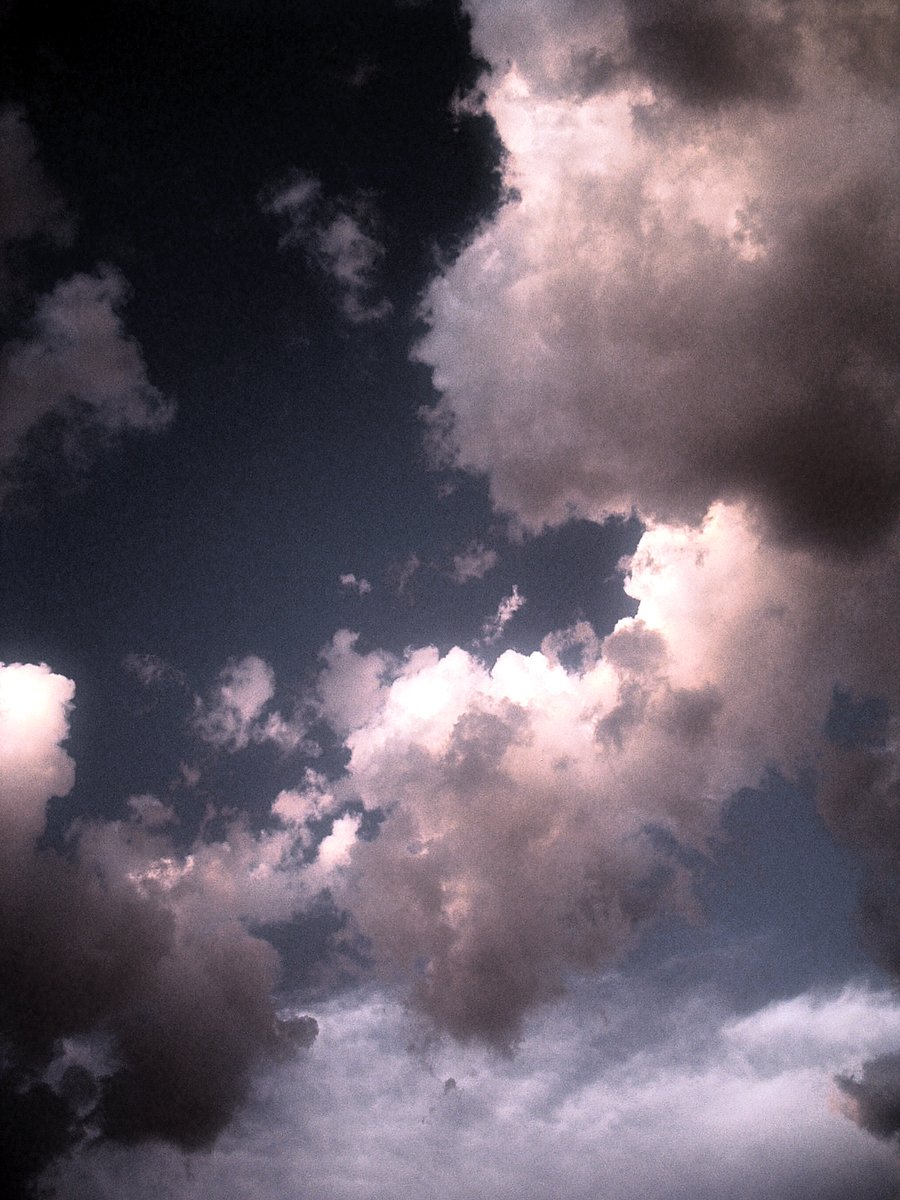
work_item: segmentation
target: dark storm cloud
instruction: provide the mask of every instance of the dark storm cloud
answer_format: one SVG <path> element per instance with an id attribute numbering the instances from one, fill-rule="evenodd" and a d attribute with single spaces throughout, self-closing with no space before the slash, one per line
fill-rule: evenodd
<path id="1" fill-rule="evenodd" d="M 660 84 L 686 105 L 712 108 L 743 100 L 781 104 L 791 97 L 794 89 L 791 68 L 796 46 L 796 32 L 783 11 L 776 17 L 757 6 L 723 0 L 633 0 L 629 5 L 629 44 L 636 69 L 651 82 Z"/>
<path id="2" fill-rule="evenodd" d="M 572 52 L 573 84 L 584 97 L 627 83 L 649 82 L 676 101 L 692 108 L 713 110 L 740 103 L 758 103 L 777 106 L 788 102 L 794 95 L 793 62 L 797 49 L 797 33 L 788 4 L 774 10 L 759 5 L 705 0 L 632 0 L 624 5 L 625 33 L 620 46 L 579 48 Z M 598 32 L 608 35 L 611 4 L 598 4 L 595 19 Z M 574 5 L 582 18 L 591 12 L 590 2 Z"/>
<path id="3" fill-rule="evenodd" d="M 177 885 L 179 868 L 156 821 L 141 821 L 147 803 L 134 805 L 135 819 L 121 824 L 85 826 L 72 832 L 66 854 L 35 847 L 50 796 L 66 794 L 72 784 L 72 763 L 59 747 L 73 690 L 69 682 L 43 668 L 14 665 L 0 668 L 0 968 L 4 981 L 0 1003 L 0 1047 L 6 1095 L 22 1097 L 21 1110 L 9 1102 L 1 1135 L 4 1152 L 15 1162 L 21 1194 L 29 1194 L 35 1174 L 84 1135 L 129 1143 L 160 1138 L 188 1150 L 210 1146 L 246 1097 L 255 1066 L 311 1042 L 315 1023 L 304 1017 L 279 1025 L 270 1000 L 279 962 L 272 945 L 248 934 L 239 922 L 203 900 L 202 887 Z M 103 1050 L 88 1086 L 74 1087 L 72 1070 L 62 1072 L 59 1087 L 49 1093 L 45 1073 L 52 1065 L 67 1066 L 63 1042 L 98 1041 Z"/>
<path id="4" fill-rule="evenodd" d="M 865 1062 L 858 1077 L 838 1076 L 837 1082 L 842 1092 L 850 1101 L 851 1114 L 861 1126 L 877 1137 L 896 1140 L 900 1137 L 900 1054 L 890 1054 Z"/>

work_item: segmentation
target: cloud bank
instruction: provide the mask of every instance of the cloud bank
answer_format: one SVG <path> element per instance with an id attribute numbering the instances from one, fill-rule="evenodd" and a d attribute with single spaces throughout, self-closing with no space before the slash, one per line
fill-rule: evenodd
<path id="1" fill-rule="evenodd" d="M 898 206 L 896 85 L 900 28 L 894 6 L 799 3 L 704 4 L 573 0 L 556 6 L 471 0 L 475 44 L 492 66 L 482 101 L 504 140 L 509 201 L 428 289 L 421 311 L 428 327 L 415 356 L 431 367 L 440 398 L 426 416 L 437 459 L 487 477 L 495 506 L 527 530 L 636 511 L 647 528 L 630 566 L 626 588 L 639 602 L 638 619 L 605 639 L 599 659 L 616 700 L 587 704 L 596 812 L 615 758 L 641 746 L 640 766 L 616 767 L 616 809 L 640 825 L 660 823 L 678 840 L 710 832 L 723 789 L 755 780 L 766 764 L 819 770 L 821 811 L 836 835 L 869 854 L 874 878 L 862 910 L 868 938 L 887 967 L 897 973 L 896 714 L 899 708 L 895 585 L 898 567 Z M 460 905 L 440 855 L 424 855 L 416 904 L 431 915 L 428 953 L 447 963 L 461 959 L 473 1013 L 477 963 L 499 962 L 519 938 L 484 904 Z M 867 1066 L 859 1083 L 848 1084 L 864 1125 L 883 1127 L 891 1058 Z M 857 721 L 853 738 L 836 739 L 828 733 L 837 696 L 864 706 L 875 696 L 891 716 L 875 732 Z M 407 841 L 414 846 L 422 824 L 442 844 L 441 804 L 406 798 Z M 507 764 L 517 737 L 508 718 L 489 736 L 481 714 L 480 763 Z M 504 807 L 504 770 L 484 788 L 478 811 Z M 473 757 L 473 749 L 450 751 L 463 722 L 439 748 L 440 762 Z M 442 966 L 439 1008 L 451 1010 L 452 975 Z M 518 860 L 506 873 L 520 887 L 533 873 Z M 482 956 L 460 949 L 483 936 L 489 947 Z M 453 924 L 456 912 L 468 913 L 476 933 Z M 441 802 L 456 793 L 439 771 Z M 526 707 L 524 743 L 535 737 Z M 541 945 L 566 941 L 546 930 Z"/>
<path id="2" fill-rule="evenodd" d="M 578 514 L 598 519 L 635 508 L 648 520 L 697 523 L 714 501 L 746 502 L 783 542 L 857 552 L 893 527 L 898 499 L 896 412 L 898 229 L 895 96 L 862 51 L 895 29 L 895 13 L 881 5 L 577 3 L 516 5 L 473 3 L 475 42 L 493 65 L 485 101 L 508 151 L 507 182 L 517 195 L 428 290 L 423 309 L 430 328 L 416 352 L 432 369 L 441 397 L 431 415 L 433 431 L 453 463 L 487 475 L 495 503 L 534 530 Z"/>

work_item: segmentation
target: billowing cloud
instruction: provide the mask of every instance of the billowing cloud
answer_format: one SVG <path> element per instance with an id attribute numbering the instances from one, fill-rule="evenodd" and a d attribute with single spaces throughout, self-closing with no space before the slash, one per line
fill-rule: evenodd
<path id="1" fill-rule="evenodd" d="M 440 397 L 427 419 L 438 458 L 487 477 L 495 506 L 532 531 L 576 517 L 638 513 L 646 529 L 628 569 L 626 588 L 639 602 L 639 612 L 602 643 L 597 661 L 619 676 L 613 702 L 593 707 L 595 740 L 614 756 L 641 745 L 644 766 L 689 762 L 694 775 L 672 772 L 672 791 L 715 804 L 713 780 L 751 783 L 768 762 L 788 772 L 813 765 L 820 774 L 820 807 L 834 834 L 867 853 L 874 872 L 861 909 L 867 938 L 888 970 L 900 975 L 896 816 L 900 649 L 896 633 L 900 436 L 898 421 L 898 184 L 896 88 L 900 22 L 893 4 L 657 3 L 653 0 L 575 0 L 554 6 L 471 0 L 475 42 L 494 69 L 483 81 L 485 103 L 506 146 L 509 201 L 429 287 L 422 310 L 429 327 L 415 354 L 430 366 Z M 697 825 L 690 802 L 674 815 L 636 772 L 626 781 L 620 766 L 618 806 L 683 838 Z M 892 1060 L 877 1060 L 845 1088 L 868 1127 L 883 1121 Z M 834 705 L 858 705 L 848 736 L 835 737 Z M 678 749 L 652 752 L 660 728 Z M 593 776 L 599 798 L 610 766 L 597 764 Z M 441 886 L 428 894 L 435 913 L 444 911 Z M 874 727 L 865 711 L 886 713 Z"/>
<path id="2" fill-rule="evenodd" d="M 66 737 L 74 684 L 44 667 L 16 664 L 0 667 L 0 825 L 0 964 L 5 982 L 0 1008 L 4 1093 L 14 1090 L 21 1103 L 2 1123 L 3 1160 L 10 1163 L 16 1194 L 28 1195 L 36 1173 L 86 1133 L 126 1144 L 161 1138 L 188 1150 L 210 1145 L 244 1099 L 256 1064 L 309 1042 L 309 1028 L 279 1025 L 270 997 L 277 978 L 278 956 L 269 944 L 245 932 L 235 904 L 222 904 L 222 886 L 211 901 L 190 871 L 192 860 L 180 859 L 165 838 L 172 814 L 150 796 L 132 798 L 128 821 L 84 826 L 73 832 L 66 856 L 37 847 L 49 798 L 68 793 L 74 780 L 73 763 L 60 744 Z M 92 1042 L 103 1048 L 90 1072 L 65 1047 Z M 54 1069 L 59 1086 L 47 1085 L 45 1070 Z"/>
<path id="3" fill-rule="evenodd" d="M 139 346 L 125 331 L 120 312 L 129 291 L 123 277 L 109 266 L 93 274 L 78 274 L 60 283 L 36 303 L 29 336 L 8 342 L 0 355 L 0 465 L 7 465 L 24 447 L 25 436 L 47 417 L 56 416 L 64 422 L 76 448 L 80 429 L 111 438 L 131 430 L 159 430 L 171 421 L 175 410 L 149 381 Z"/>
<path id="4" fill-rule="evenodd" d="M 756 781 L 779 747 L 779 726 L 757 710 L 742 713 L 743 694 L 732 694 L 728 652 L 748 615 L 738 595 L 732 625 L 719 629 L 721 662 L 680 641 L 675 613 L 666 614 L 684 562 L 649 564 L 649 554 L 635 561 L 629 587 L 642 598 L 637 618 L 623 621 L 602 644 L 587 627 L 546 641 L 542 651 L 528 656 L 507 650 L 490 669 L 475 655 L 457 648 L 442 656 L 432 649 L 412 650 L 401 664 L 357 652 L 348 634 L 327 653 L 327 718 L 345 735 L 350 758 L 345 788 L 366 806 L 387 813 L 376 839 L 353 847 L 351 869 L 339 894 L 369 939 L 387 977 L 406 976 L 422 1009 L 456 1036 L 509 1045 L 530 1008 L 561 993 L 568 973 L 588 970 L 622 953 L 639 926 L 664 907 L 693 912 L 689 881 L 663 834 L 688 848 L 703 849 L 716 827 L 722 803 L 738 785 Z M 710 604 L 736 562 L 701 556 L 696 545 L 685 557 L 702 575 Z M 580 666 L 568 669 L 558 659 L 561 645 L 582 649 Z"/>
<path id="5" fill-rule="evenodd" d="M 361 193 L 352 199 L 325 200 L 318 179 L 296 170 L 280 185 L 270 190 L 262 200 L 263 210 L 281 219 L 284 228 L 279 240 L 281 248 L 297 247 L 304 249 L 309 256 L 336 283 L 342 312 L 352 323 L 359 324 L 384 319 L 393 309 L 387 297 L 378 296 L 376 286 L 377 267 L 385 252 L 384 247 L 374 234 L 376 217 L 372 199 Z"/>
<path id="6" fill-rule="evenodd" d="M 892 96 L 868 82 L 836 44 L 821 5 L 601 3 L 522 6 L 474 3 L 476 41 L 496 68 L 486 83 L 486 103 L 508 151 L 507 180 L 517 195 L 429 288 L 423 309 L 430 326 L 416 353 L 432 367 L 441 398 L 432 415 L 432 428 L 452 462 L 488 476 L 495 504 L 531 527 L 633 510 L 661 521 L 699 521 L 714 500 L 746 500 L 784 541 L 857 550 L 891 528 L 900 496 L 894 385 L 898 304 L 896 110 Z M 572 85 L 572 58 L 592 53 L 597 64 L 625 53 L 628 66 L 593 89 Z M 886 6 L 841 8 L 843 23 L 863 41 L 872 23 L 889 20 Z"/>
<path id="7" fill-rule="evenodd" d="M 516 1058 L 501 1059 L 476 1047 L 434 1041 L 422 1055 L 408 1053 L 406 1013 L 379 994 L 339 998 L 323 1005 L 313 1073 L 298 1081 L 295 1071 L 273 1071 L 260 1088 L 259 1100 L 209 1154 L 195 1159 L 188 1175 L 178 1157 L 164 1146 L 126 1157 L 110 1146 L 79 1156 L 63 1182 L 60 1200 L 109 1200 L 122 1195 L 149 1200 L 167 1186 L 187 1200 L 214 1195 L 230 1200 L 248 1195 L 289 1194 L 299 1178 L 311 1193 L 329 1200 L 347 1200 L 358 1193 L 361 1173 L 372 1200 L 407 1194 L 462 1200 L 486 1190 L 504 1200 L 527 1194 L 543 1200 L 563 1195 L 582 1200 L 718 1200 L 725 1195 L 760 1200 L 789 1196 L 794 1200 L 889 1200 L 896 1194 L 897 1170 L 890 1150 L 845 1120 L 832 1100 L 831 1074 L 852 1062 L 859 1046 L 874 1054 L 900 1034 L 897 1005 L 889 994 L 853 988 L 831 995 L 806 994 L 736 1017 L 707 995 L 668 1006 L 661 1015 L 636 982 L 610 974 L 597 984 L 541 1016 Z M 649 1009 L 640 1046 L 620 1045 L 623 1027 Z M 652 1038 L 655 1021 L 663 1021 L 668 1037 Z M 278 1131 L 278 1153 L 273 1155 L 273 1129 Z"/>
<path id="8" fill-rule="evenodd" d="M 625 587 L 639 607 L 603 639 L 586 623 L 547 637 L 538 654 L 505 653 L 490 668 L 475 651 L 415 649 L 399 661 L 379 652 L 359 653 L 355 634 L 341 633 L 325 653 L 320 688 L 322 714 L 344 738 L 351 757 L 340 790 L 386 816 L 375 839 L 352 846 L 350 868 L 336 892 L 371 943 L 384 978 L 405 979 L 419 1007 L 440 1027 L 460 1037 L 510 1045 L 534 1007 L 560 994 L 571 975 L 620 957 L 640 928 L 663 909 L 694 913 L 690 876 L 681 850 L 706 852 L 717 832 L 723 805 L 738 787 L 755 785 L 773 765 L 789 775 L 812 767 L 823 773 L 822 809 L 833 828 L 862 848 L 890 840 L 893 759 L 874 745 L 886 786 L 861 807 L 859 781 L 834 766 L 836 756 L 849 765 L 860 749 L 836 747 L 825 739 L 837 682 L 854 693 L 868 687 L 896 702 L 896 553 L 847 562 L 766 539 L 746 507 L 715 505 L 699 527 L 660 525 L 647 529 L 627 564 Z"/>

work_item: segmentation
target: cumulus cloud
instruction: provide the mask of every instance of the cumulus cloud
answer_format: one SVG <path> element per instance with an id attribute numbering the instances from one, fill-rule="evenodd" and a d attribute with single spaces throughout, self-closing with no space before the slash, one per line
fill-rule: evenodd
<path id="1" fill-rule="evenodd" d="M 453 581 L 459 584 L 464 584 L 475 579 L 480 579 L 495 566 L 498 558 L 496 551 L 486 548 L 481 542 L 472 542 L 466 549 L 453 556 L 451 574 Z"/>
<path id="2" fill-rule="evenodd" d="M 898 512 L 895 330 L 898 310 L 896 121 L 893 97 L 870 85 L 836 48 L 820 5 L 623 3 L 531 5 L 473 4 L 476 40 L 496 69 L 485 82 L 486 102 L 508 152 L 507 178 L 517 195 L 430 286 L 423 310 L 430 327 L 416 354 L 432 367 L 441 398 L 431 415 L 432 428 L 451 462 L 487 475 L 496 504 L 536 530 L 578 514 L 595 518 L 636 510 L 653 520 L 698 522 L 714 500 L 747 500 L 783 541 L 855 550 L 886 533 Z M 612 63 L 603 87 L 573 86 L 572 61 L 581 52 Z M 875 20 L 897 22 L 882 5 L 841 8 L 843 22 L 861 33 Z"/>
<path id="3" fill-rule="evenodd" d="M 252 743 L 272 742 L 286 751 L 300 748 L 313 749 L 306 739 L 304 725 L 298 718 L 288 719 L 278 712 L 264 712 L 275 695 L 275 677 L 271 666 L 257 656 L 249 655 L 242 659 L 230 661 L 221 672 L 216 685 L 206 700 L 196 698 L 192 724 L 194 731 L 207 743 L 230 752 L 243 750 Z"/>
<path id="4" fill-rule="evenodd" d="M 678 849 L 705 852 L 718 831 L 722 807 L 738 787 L 755 785 L 774 764 L 788 775 L 812 767 L 822 773 L 821 809 L 834 830 L 896 869 L 890 825 L 896 766 L 880 735 L 866 745 L 833 746 L 825 739 L 838 681 L 853 694 L 866 687 L 897 702 L 897 552 L 846 561 L 772 540 L 745 505 L 719 505 L 697 526 L 660 524 L 646 529 L 625 567 L 625 588 L 638 611 L 603 638 L 586 622 L 548 636 L 535 655 L 507 651 L 490 667 L 476 651 L 413 648 L 401 660 L 379 651 L 360 652 L 357 636 L 343 630 L 323 654 L 318 710 L 344 739 L 351 758 L 338 789 L 385 817 L 374 840 L 356 842 L 335 893 L 371 942 L 383 978 L 404 980 L 419 1008 L 442 1030 L 506 1047 L 514 1043 L 529 1012 L 562 992 L 569 978 L 620 957 L 643 926 L 662 910 L 695 913 L 690 877 Z M 890 906 L 878 918 L 886 947 L 895 928 Z M 875 755 L 879 770 L 859 765 L 858 755 Z"/>
<path id="5" fill-rule="evenodd" d="M 364 595 L 370 593 L 373 589 L 371 583 L 363 577 L 358 578 L 354 573 L 345 573 L 340 575 L 340 583 L 342 587 L 355 592 L 360 595 Z"/>
<path id="6" fill-rule="evenodd" d="M 300 247 L 336 284 L 341 311 L 353 323 L 360 324 L 383 319 L 393 310 L 387 297 L 377 295 L 377 268 L 385 253 L 384 247 L 375 235 L 376 213 L 370 197 L 360 193 L 350 201 L 344 198 L 326 201 L 319 180 L 300 171 L 294 171 L 284 183 L 271 189 L 262 199 L 263 210 L 279 218 L 284 228 L 278 243 L 283 248 Z"/>
<path id="7" fill-rule="evenodd" d="M 637 930 L 663 908 L 694 912 L 689 878 L 659 832 L 685 847 L 702 851 L 716 829 L 722 805 L 736 787 L 758 781 L 767 763 L 793 746 L 761 697 L 745 708 L 750 683 L 738 688 L 743 637 L 764 655 L 796 632 L 788 615 L 774 611 L 777 593 L 750 594 L 753 541 L 742 526 L 723 550 L 708 525 L 702 533 L 682 530 L 683 545 L 671 547 L 654 534 L 633 561 L 628 587 L 640 600 L 638 613 L 601 641 L 586 625 L 547 639 L 541 652 L 528 656 L 507 650 L 490 669 L 476 654 L 456 648 L 443 655 L 428 647 L 412 651 L 401 661 L 357 652 L 353 635 L 342 635 L 326 653 L 323 712 L 345 738 L 350 757 L 345 788 L 367 807 L 387 814 L 376 839 L 353 846 L 350 867 L 337 893 L 371 943 L 386 978 L 406 978 L 421 1009 L 451 1034 L 509 1046 L 530 1009 L 562 993 L 569 973 L 591 970 L 623 953 Z M 732 589 L 733 613 L 720 612 L 711 638 L 706 625 L 695 626 L 697 603 L 720 603 L 725 579 Z M 809 698 L 811 726 L 828 710 L 829 689 Z M 582 662 L 568 670 L 559 654 L 578 643 Z"/>
<path id="8" fill-rule="evenodd" d="M 0 1003 L 3 1091 L 18 1096 L 16 1108 L 6 1113 L 0 1138 L 17 1195 L 30 1195 L 37 1174 L 84 1135 L 129 1144 L 162 1138 L 186 1150 L 210 1146 L 246 1097 L 254 1067 L 312 1039 L 308 1022 L 280 1024 L 270 1000 L 279 962 L 271 945 L 247 933 L 240 920 L 241 902 L 227 902 L 227 847 L 210 850 L 180 859 L 165 837 L 175 815 L 152 796 L 132 797 L 127 821 L 84 825 L 72 832 L 66 856 L 37 846 L 48 800 L 71 790 L 74 764 L 60 744 L 66 738 L 74 685 L 45 666 L 13 664 L 0 668 L 0 959 L 5 982 Z M 106 1046 L 90 1071 L 69 1048 L 92 1039 Z M 256 863 L 272 857 L 270 846 L 257 850 Z M 341 851 L 333 851 L 330 865 L 340 862 Z M 249 856 L 235 851 L 243 869 Z"/>
<path id="9" fill-rule="evenodd" d="M 789 771 L 815 766 L 822 812 L 834 834 L 867 853 L 874 873 L 861 907 L 865 934 L 886 969 L 899 976 L 900 872 L 896 817 L 900 650 L 895 580 L 900 567 L 897 378 L 898 183 L 896 89 L 900 21 L 893 4 L 658 2 L 652 0 L 571 0 L 559 5 L 470 0 L 475 44 L 494 69 L 482 80 L 484 103 L 504 142 L 510 201 L 431 284 L 421 311 L 429 327 L 415 354 L 431 368 L 440 397 L 426 419 L 438 458 L 487 477 L 495 506 L 535 532 L 571 518 L 638 513 L 646 528 L 625 579 L 639 611 L 601 644 L 596 660 L 617 676 L 614 699 L 594 708 L 595 743 L 613 756 L 665 733 L 677 746 L 654 761 L 691 763 L 684 790 L 715 809 L 720 784 L 752 781 L 767 762 Z M 864 1123 L 879 1124 L 893 1068 L 887 1058 L 844 1087 Z M 887 713 L 879 728 L 834 737 L 833 705 L 840 696 Z M 643 777 L 616 771 L 625 811 L 654 806 Z M 668 824 L 677 839 L 697 826 L 689 804 Z M 434 913 L 443 912 L 443 890 L 428 893 Z M 593 774 L 602 795 L 607 765 Z"/>

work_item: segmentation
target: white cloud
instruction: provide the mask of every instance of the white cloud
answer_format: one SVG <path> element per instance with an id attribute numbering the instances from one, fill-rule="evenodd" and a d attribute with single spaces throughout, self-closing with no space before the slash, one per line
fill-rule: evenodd
<path id="1" fill-rule="evenodd" d="M 53 673 L 47 665 L 0 664 L 0 821 L 3 831 L 0 853 L 4 857 L 30 851 L 32 842 L 43 832 L 46 805 L 51 796 L 65 796 L 74 784 L 74 764 L 60 744 L 68 734 L 68 719 L 74 695 L 74 686 L 70 680 Z"/>
<path id="2" fill-rule="evenodd" d="M 765 1065 L 748 1057 L 733 1029 L 765 1025 L 772 1015 L 766 1008 L 738 1022 L 720 1010 L 691 1006 L 672 1015 L 689 1045 L 706 1047 L 700 1056 L 668 1043 L 645 1046 L 610 1064 L 604 1052 L 626 1005 L 641 1005 L 640 995 L 624 984 L 605 1000 L 607 1027 L 592 1010 L 590 995 L 543 1016 L 515 1060 L 500 1059 L 476 1048 L 432 1041 L 423 1056 L 409 1053 L 407 1017 L 399 1006 L 379 994 L 334 1001 L 316 1010 L 321 1032 L 309 1060 L 270 1076 L 253 1107 L 208 1156 L 195 1160 L 187 1177 L 177 1156 L 163 1148 L 130 1155 L 102 1149 L 81 1156 L 63 1181 L 60 1200 L 101 1200 L 124 1194 L 142 1200 L 169 1186 L 187 1199 L 215 1193 L 225 1199 L 288 1192 L 298 1178 L 322 1200 L 346 1200 L 359 1194 L 360 1178 L 372 1200 L 405 1195 L 466 1200 L 489 1193 L 503 1200 L 525 1194 L 543 1200 L 565 1195 L 580 1200 L 716 1200 L 737 1195 L 746 1200 L 844 1200 L 850 1194 L 888 1200 L 897 1187 L 897 1165 L 889 1150 L 855 1128 L 831 1104 L 830 1075 L 847 1061 L 859 1039 L 879 1047 L 898 1035 L 897 1008 L 890 995 L 863 991 L 792 1001 L 802 1036 L 804 1010 L 841 1033 L 833 1038 L 778 1042 Z M 597 1032 L 586 1047 L 585 1029 Z"/>
<path id="3" fill-rule="evenodd" d="M 787 539 L 857 545 L 897 514 L 893 325 L 897 271 L 898 172 L 892 97 L 842 58 L 825 7 L 809 3 L 665 7 L 630 3 L 529 5 L 473 2 L 475 39 L 495 69 L 481 82 L 508 155 L 505 177 L 521 198 L 505 206 L 430 287 L 422 310 L 431 328 L 417 348 L 441 394 L 433 421 L 453 462 L 488 477 L 495 504 L 535 529 L 579 515 L 595 518 L 637 510 L 662 522 L 698 521 L 715 500 L 747 499 Z M 860 7 L 845 16 L 844 45 L 866 35 L 875 10 Z M 611 63 L 608 82 L 588 87 L 585 63 Z M 688 95 L 692 79 L 707 90 Z"/>
<path id="4" fill-rule="evenodd" d="M 372 592 L 372 585 L 368 580 L 362 577 L 358 578 L 352 573 L 345 573 L 340 575 L 340 582 L 341 586 L 349 590 L 355 591 L 360 595 L 364 595 Z"/>
<path id="5" fill-rule="evenodd" d="M 482 630 L 484 645 L 490 645 L 499 640 L 508 624 L 519 610 L 525 605 L 526 599 L 518 592 L 518 588 L 514 584 L 512 593 L 501 600 L 495 615 L 484 623 Z"/>

